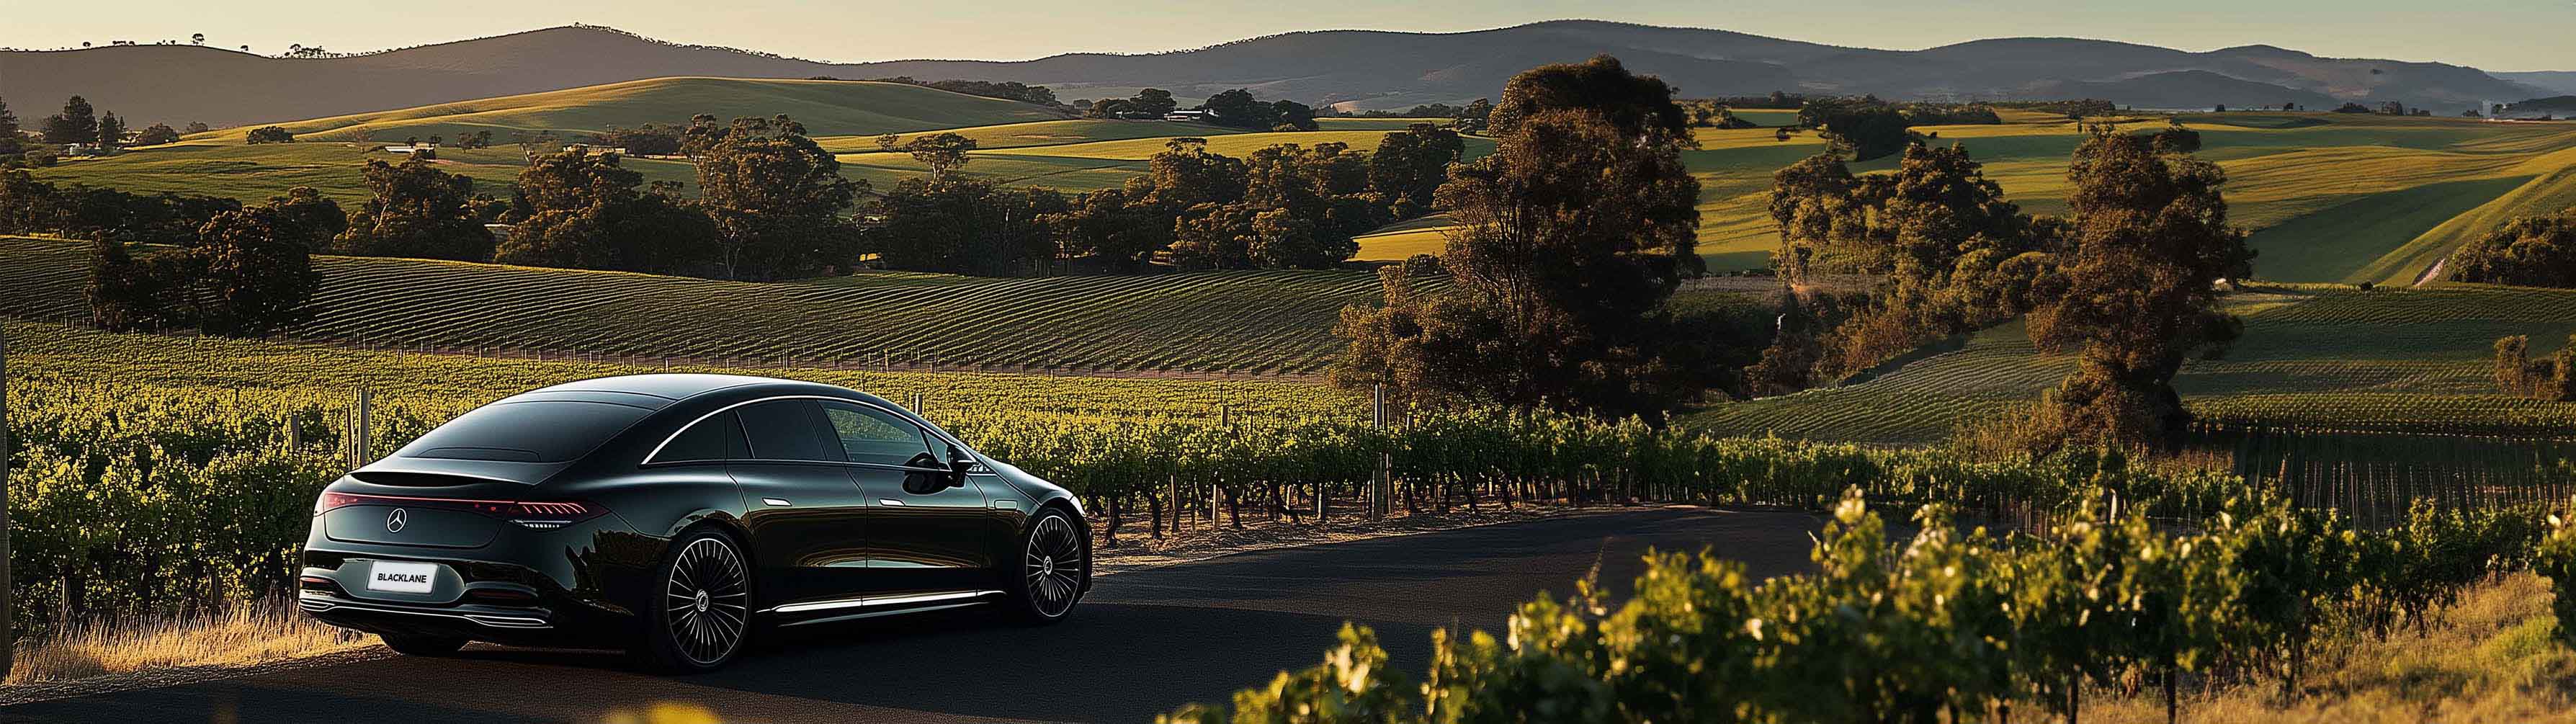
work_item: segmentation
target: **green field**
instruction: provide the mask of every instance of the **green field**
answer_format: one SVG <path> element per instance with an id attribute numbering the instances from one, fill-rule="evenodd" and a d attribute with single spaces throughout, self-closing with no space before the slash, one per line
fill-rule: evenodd
<path id="1" fill-rule="evenodd" d="M 1246 132 L 1201 124 L 1154 121 L 1078 120 L 952 130 L 979 140 L 979 150 L 971 152 L 965 175 L 1016 185 L 1039 186 L 1074 192 L 1121 186 L 1129 178 L 1145 174 L 1150 156 L 1165 150 L 1171 138 L 1205 137 L 1207 151 L 1239 158 L 1273 145 L 1343 143 L 1360 150 L 1373 150 L 1390 130 L 1373 128 L 1345 129 L 1333 124 L 1312 132 Z M 928 174 L 927 168 L 904 152 L 878 151 L 873 139 L 831 139 L 830 148 L 855 150 L 836 152 L 845 176 L 863 179 L 879 187 Z M 1467 137 L 1466 154 L 1470 159 L 1492 152 L 1490 139 Z M 1323 119 L 1327 120 L 1382 121 L 1410 119 Z M 984 145 L 984 139 L 993 139 L 1008 145 Z"/>
<path id="2" fill-rule="evenodd" d="M 1742 120 L 1764 127 L 1797 126 L 1798 109 L 1730 109 L 1731 114 Z"/>
<path id="3" fill-rule="evenodd" d="M 366 201 L 370 196 L 363 184 L 362 167 L 367 160 L 401 161 L 405 157 L 381 151 L 381 144 L 303 142 L 252 146 L 189 142 L 134 150 L 108 157 L 63 160 L 60 166 L 35 170 L 40 179 L 56 182 L 74 182 L 140 193 L 165 192 L 230 197 L 254 203 L 299 186 L 310 186 L 347 206 Z M 482 149 L 442 149 L 437 164 L 444 170 L 474 178 L 477 192 L 505 199 L 525 162 L 520 148 L 507 145 Z M 647 181 L 679 181 L 694 189 L 695 168 L 682 160 L 624 159 L 622 164 L 643 174 Z"/>
<path id="4" fill-rule="evenodd" d="M 2231 175 L 2227 193 L 2235 223 L 2258 231 L 2249 242 L 2266 254 L 2256 264 L 2257 277 L 2287 281 L 2407 281 L 2463 238 L 2514 214 L 2528 214 L 2576 194 L 2576 125 L 2485 124 L 2471 120 L 2338 114 L 2230 114 L 2185 115 L 2186 124 L 2203 135 L 2202 157 L 2218 163 Z M 1778 245 L 1776 230 L 1765 212 L 1771 172 L 1822 148 L 1810 133 L 1779 142 L 1770 129 L 1700 130 L 1701 149 L 1687 159 L 1703 184 L 1701 253 L 1711 256 L 1766 253 Z M 1967 147 L 2011 199 L 2034 213 L 2064 213 L 2065 163 L 2082 137 L 2080 128 L 2060 118 L 2014 113 L 2004 125 L 1927 127 L 1915 129 Z M 1893 158 L 1855 165 L 1855 172 L 1892 169 Z M 2155 128 L 2165 122 L 2157 117 L 2123 125 L 2130 128 Z"/>
<path id="5" fill-rule="evenodd" d="M 198 399 L 239 403 L 266 393 L 349 401 L 358 389 L 372 390 L 379 406 L 414 407 L 442 419 L 478 404 L 539 387 L 595 377 L 654 372 L 705 372 L 778 376 L 843 385 L 900 401 L 923 393 L 927 412 L 938 418 L 953 418 L 959 410 L 981 413 L 1007 411 L 1092 418 L 1214 419 L 1225 415 L 1283 420 L 1364 417 L 1365 397 L 1308 381 L 1241 378 L 1092 377 L 1018 373 L 882 371 L 837 367 L 630 363 L 567 359 L 530 359 L 351 348 L 335 344 L 111 333 L 41 322 L 0 321 L 9 339 L 10 384 L 48 383 L 88 387 L 107 385 L 153 390 L 157 393 L 195 392 Z"/>
<path id="6" fill-rule="evenodd" d="M 899 143 L 930 133 L 956 133 L 976 141 L 979 149 L 986 150 L 1085 143 L 1099 141 L 1180 136 L 1212 136 L 1246 132 L 1241 130 L 1206 124 L 1143 120 L 1061 119 L 1052 120 L 942 129 L 899 135 Z M 837 154 L 879 152 L 878 134 L 817 136 L 813 139 L 824 148 Z"/>
<path id="7" fill-rule="evenodd" d="M 2195 413 L 2211 420 L 2293 425 L 2352 431 L 2563 436 L 2576 427 L 2576 404 L 2544 402 L 2500 395 L 2489 377 L 2492 340 L 2504 335 L 2530 335 L 2536 353 L 2557 348 L 2576 327 L 2576 291 L 2458 284 L 2359 291 L 2345 286 L 2289 285 L 2252 288 L 2227 300 L 2247 321 L 2244 338 L 2220 359 L 2194 360 L 2174 381 Z M 1689 424 L 1725 433 L 1890 443 L 1938 441 L 1960 424 L 1983 419 L 2015 402 L 2030 402 L 2074 369 L 2072 357 L 2038 354 L 2018 321 L 1975 333 L 1961 349 L 1925 358 L 1864 383 L 1718 406 L 1690 417 Z"/>
<path id="8" fill-rule="evenodd" d="M 649 79 L 555 91 L 279 123 L 302 141 L 392 141 L 440 135 L 451 139 L 480 130 L 492 130 L 496 143 L 508 143 L 513 135 L 551 131 L 561 137 L 595 134 L 614 126 L 685 125 L 694 114 L 707 113 L 723 118 L 788 114 L 815 136 L 849 136 L 1059 119 L 1065 114 L 1032 104 L 956 93 L 901 83 L 682 77 Z M 240 144 L 253 125 L 189 135 L 182 140 Z"/>
<path id="9" fill-rule="evenodd" d="M 892 362 L 900 367 L 1061 368 L 1088 371 L 1212 371 L 1302 374 L 1318 372 L 1341 344 L 1329 331 L 1341 307 L 1379 298 L 1375 275 L 1361 271 L 1239 271 L 1018 279 L 974 278 L 900 272 L 825 283 L 747 283 L 623 273 L 384 258 L 316 257 L 322 278 L 314 320 L 288 331 L 293 338 L 373 346 L 479 349 L 779 364 L 865 365 Z M 82 244 L 50 239 L 0 238 L 0 314 L 39 320 L 85 318 L 86 250 Z"/>
<path id="10" fill-rule="evenodd" d="M 954 132 L 978 141 L 966 175 L 1016 185 L 1043 186 L 1074 192 L 1114 187 L 1145 171 L 1145 160 L 1174 136 L 1211 138 L 1210 151 L 1239 156 L 1273 144 L 1340 142 L 1371 150 L 1386 133 L 1440 118 L 1324 118 L 1315 132 L 1254 132 L 1205 124 L 1142 120 L 1073 119 L 1039 106 L 894 83 L 704 78 L 664 78 L 279 124 L 298 135 L 294 144 L 244 145 L 247 126 L 190 135 L 178 143 L 130 149 L 113 157 L 69 159 L 58 167 L 35 170 L 39 178 L 135 191 L 214 195 L 254 202 L 306 185 L 346 204 L 366 200 L 360 169 L 366 160 L 398 161 L 404 157 L 381 150 L 385 142 L 492 130 L 496 147 L 471 150 L 441 148 L 439 164 L 478 181 L 478 192 L 505 198 L 526 157 L 511 138 L 547 131 L 568 142 L 619 126 L 683 124 L 697 112 L 727 117 L 790 114 L 844 163 L 844 175 L 882 188 L 928 172 L 905 152 L 883 153 L 875 139 L 890 132 L 907 140 L 929 132 Z M 677 181 L 694 194 L 695 169 L 685 160 L 627 158 L 624 163 L 652 181 Z M 1470 137 L 1470 154 L 1489 152 L 1491 141 Z"/>
<path id="11" fill-rule="evenodd" d="M 2181 116 L 2204 140 L 2202 155 L 2228 171 L 2232 220 L 2255 232 L 2256 277 L 2276 281 L 2410 283 L 2458 244 L 2517 215 L 2547 213 L 2576 204 L 2576 124 L 2487 124 L 2466 119 L 2319 113 L 2241 112 Z M 679 122 L 695 112 L 721 116 L 792 114 L 844 163 L 844 175 L 882 187 L 927 173 L 908 153 L 879 151 L 876 135 L 956 132 L 979 142 L 966 175 L 1016 185 L 1042 186 L 1075 192 L 1118 186 L 1144 171 L 1145 160 L 1176 136 L 1206 137 L 1210 151 L 1239 157 L 1271 144 L 1340 142 L 1371 149 L 1385 132 L 1440 119 L 1326 118 L 1316 132 L 1253 132 L 1195 123 L 1067 118 L 1037 106 L 889 83 L 667 78 L 285 124 L 308 140 L 391 139 L 492 128 L 500 136 L 547 129 L 569 137 L 618 125 Z M 134 190 L 206 193 L 258 201 L 296 185 L 312 185 L 343 201 L 359 200 L 357 163 L 390 156 L 361 143 L 238 146 L 242 129 L 226 129 L 109 158 L 71 161 L 40 176 Z M 1768 128 L 1700 131 L 1685 160 L 1701 183 L 1700 253 L 1713 271 L 1765 266 L 1778 240 L 1766 207 L 1772 172 L 1824 149 L 1821 139 L 1803 131 L 1784 141 Z M 2064 213 L 2065 162 L 2084 134 L 2081 126 L 2053 114 L 2006 110 L 2004 125 L 1918 127 L 1941 143 L 1965 144 L 2012 199 L 2034 213 Z M 522 161 L 516 148 L 442 152 L 442 162 L 504 196 Z M 1363 238 L 1362 259 L 1393 259 L 1439 249 L 1437 228 L 1414 225 Z M 685 160 L 629 160 L 651 180 L 694 181 Z M 1794 122 L 1794 110 L 1743 110 L 1739 115 L 1767 126 Z M 2113 119 L 2131 130 L 2162 127 L 2165 116 Z M 1491 152 L 1490 139 L 1469 137 L 1469 157 Z M 1854 166 L 1858 172 L 1892 169 L 1889 157 Z"/>

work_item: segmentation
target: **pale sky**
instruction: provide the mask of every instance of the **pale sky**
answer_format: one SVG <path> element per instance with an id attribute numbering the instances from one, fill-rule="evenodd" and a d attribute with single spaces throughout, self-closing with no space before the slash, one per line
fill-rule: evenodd
<path id="1" fill-rule="evenodd" d="M 918 58 L 1025 59 L 1066 52 L 1143 52 L 1182 49 L 1287 31 L 1348 28 L 1446 32 L 1574 17 L 1732 30 L 1812 42 L 1894 49 L 1915 49 L 1995 36 L 2059 36 L 2110 39 L 2195 51 L 2262 42 L 2327 56 L 2449 62 L 2494 70 L 2576 70 L 2576 0 L 1990 0 L 1970 3 L 1923 0 L 1604 0 L 1600 1 L 1456 0 L 1449 2 L 1323 3 L 1268 0 L 985 0 L 973 3 L 802 3 L 783 0 L 732 0 L 716 3 L 663 0 L 345 0 L 329 3 L 252 1 L 210 5 L 200 0 L 119 0 L 110 12 L 86 3 L 14 3 L 0 27 L 0 47 L 73 48 L 82 42 L 188 40 L 191 33 L 205 33 L 207 45 L 273 54 L 296 42 L 346 52 L 449 41 L 579 22 L 614 27 L 669 41 L 738 47 L 833 62 Z"/>

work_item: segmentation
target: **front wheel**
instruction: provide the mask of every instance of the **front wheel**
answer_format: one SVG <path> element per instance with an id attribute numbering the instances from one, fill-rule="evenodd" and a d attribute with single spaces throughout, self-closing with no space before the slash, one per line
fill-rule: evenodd
<path id="1" fill-rule="evenodd" d="M 752 585 L 743 556 L 731 538 L 717 532 L 702 530 L 685 534 L 673 543 L 672 552 L 659 567 L 654 601 L 650 605 L 643 649 L 647 662 L 665 670 L 686 673 L 709 671 L 725 665 L 742 650 L 751 627 Z"/>
<path id="2" fill-rule="evenodd" d="M 1022 536 L 1020 561 L 1010 582 L 1010 599 L 1005 605 L 1013 618 L 1030 623 L 1042 624 L 1055 622 L 1069 615 L 1082 596 L 1090 573 L 1090 548 L 1087 536 L 1069 514 L 1055 508 L 1045 508 L 1040 511 Z"/>

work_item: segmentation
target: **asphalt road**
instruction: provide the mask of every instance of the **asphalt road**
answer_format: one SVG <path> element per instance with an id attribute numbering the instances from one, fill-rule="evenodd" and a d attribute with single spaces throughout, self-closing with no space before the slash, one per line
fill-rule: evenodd
<path id="1" fill-rule="evenodd" d="M 1623 596 L 1645 550 L 1714 550 L 1762 577 L 1804 569 L 1814 519 L 1802 513 L 1655 509 L 1575 516 L 1247 554 L 1101 577 L 1073 619 L 1041 629 L 1000 626 L 965 610 L 789 630 L 723 671 L 684 678 L 638 674 L 612 653 L 474 647 L 451 659 L 401 657 L 301 668 L 225 680 L 56 700 L 0 709 L 0 722 L 310 722 L 367 721 L 469 722 L 1056 721 L 1150 722 L 1154 715 L 1191 701 L 1221 701 L 1238 688 L 1264 684 L 1279 670 L 1316 664 L 1345 619 L 1374 626 L 1399 669 L 1418 676 L 1428 656 L 1430 632 L 1444 626 L 1498 630 L 1512 607 L 1544 590 L 1562 595 L 1591 570 Z"/>

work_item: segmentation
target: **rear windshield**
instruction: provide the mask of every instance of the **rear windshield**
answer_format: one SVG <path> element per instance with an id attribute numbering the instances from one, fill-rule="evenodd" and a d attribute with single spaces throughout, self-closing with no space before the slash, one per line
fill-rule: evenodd
<path id="1" fill-rule="evenodd" d="M 582 456 L 652 412 L 646 409 L 611 403 L 551 400 L 486 405 L 459 417 L 427 433 L 398 453 L 404 457 L 547 463 L 568 461 Z"/>

